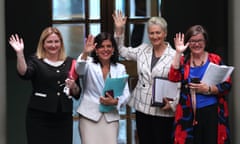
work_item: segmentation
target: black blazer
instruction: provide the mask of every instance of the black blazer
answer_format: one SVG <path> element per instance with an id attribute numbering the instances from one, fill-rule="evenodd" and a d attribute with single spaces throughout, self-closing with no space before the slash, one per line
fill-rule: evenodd
<path id="1" fill-rule="evenodd" d="M 29 101 L 28 107 L 31 108 L 47 112 L 55 112 L 59 111 L 66 112 L 72 112 L 72 99 L 67 96 L 63 91 L 63 89 L 65 85 L 65 81 L 68 76 L 68 73 L 71 67 L 72 62 L 73 58 L 67 57 L 63 64 L 57 67 L 52 66 L 44 62 L 43 59 L 39 59 L 35 56 L 31 56 L 27 61 L 27 70 L 25 74 L 23 76 L 19 75 L 22 79 L 27 80 L 31 80 L 32 84 L 32 92 Z M 77 79 L 76 81 L 79 86 L 79 83 Z M 80 96 L 75 96 L 78 97 Z"/>

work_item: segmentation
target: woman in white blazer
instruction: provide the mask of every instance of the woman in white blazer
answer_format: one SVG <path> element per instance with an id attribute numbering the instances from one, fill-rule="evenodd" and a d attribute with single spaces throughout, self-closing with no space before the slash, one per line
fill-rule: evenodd
<path id="1" fill-rule="evenodd" d="M 168 78 L 168 73 L 175 54 L 175 51 L 168 42 L 165 41 L 167 34 L 167 23 L 164 18 L 160 17 L 153 17 L 148 20 L 147 24 L 147 28 L 149 40 L 151 44 L 144 43 L 139 46 L 135 48 L 129 47 L 124 46 L 124 28 L 126 21 L 126 17 L 123 16 L 119 11 L 112 15 L 115 23 L 115 37 L 118 45 L 120 55 L 127 60 L 132 60 L 137 62 L 137 66 L 138 80 L 137 84 L 131 96 L 128 104 L 136 110 L 136 126 L 140 144 L 172 144 L 172 137 L 171 139 L 174 117 L 175 109 L 178 102 L 179 95 L 172 101 L 168 101 L 168 99 L 164 99 L 165 106 L 161 107 L 151 106 L 152 95 L 152 91 L 154 79 L 156 77 Z"/>
<path id="2" fill-rule="evenodd" d="M 77 62 L 76 68 L 77 72 L 80 76 L 83 75 L 83 95 L 79 106 L 77 111 L 81 115 L 80 120 L 80 132 L 82 144 L 117 144 L 119 122 L 120 116 L 118 112 L 119 108 L 125 104 L 126 104 L 128 99 L 130 95 L 129 93 L 128 84 L 126 84 L 122 95 L 115 98 L 111 97 L 110 93 L 107 93 L 106 96 L 103 96 L 103 92 L 105 81 L 107 77 L 116 78 L 121 77 L 126 74 L 126 70 L 124 65 L 118 63 L 118 51 L 116 43 L 114 38 L 111 34 L 107 33 L 101 33 L 94 38 L 92 35 L 89 35 L 86 41 L 85 47 L 82 54 L 78 57 Z M 100 104 L 114 106 L 114 109 L 108 112 L 100 112 L 99 107 Z M 91 54 L 91 57 L 88 55 Z"/>

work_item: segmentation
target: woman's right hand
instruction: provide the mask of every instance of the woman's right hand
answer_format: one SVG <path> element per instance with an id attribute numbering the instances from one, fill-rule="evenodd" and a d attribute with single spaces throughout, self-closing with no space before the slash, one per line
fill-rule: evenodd
<path id="1" fill-rule="evenodd" d="M 185 51 L 189 44 L 188 41 L 184 46 L 184 34 L 182 33 L 177 33 L 174 39 L 174 41 L 175 47 L 177 52 L 181 53 Z"/>
<path id="2" fill-rule="evenodd" d="M 27 66 L 25 60 L 23 52 L 24 47 L 24 43 L 22 38 L 18 38 L 20 37 L 16 34 L 15 35 L 11 35 L 9 39 L 9 43 L 13 48 L 16 52 L 17 58 L 17 68 L 20 75 L 24 75 L 25 74 L 27 70 Z"/>
<path id="3" fill-rule="evenodd" d="M 24 47 L 24 43 L 22 38 L 18 38 L 20 37 L 16 34 L 15 35 L 11 35 L 9 39 L 9 43 L 17 53 L 19 52 L 23 52 Z"/>
<path id="4" fill-rule="evenodd" d="M 88 35 L 87 40 L 86 38 L 84 50 L 83 52 L 88 54 L 92 52 L 95 48 L 96 47 L 96 43 L 94 43 L 94 36 L 92 35 Z"/>
<path id="5" fill-rule="evenodd" d="M 113 15 L 112 13 L 113 20 L 114 18 L 114 23 L 116 28 L 123 28 L 125 26 L 127 18 L 124 16 L 123 16 L 122 12 L 118 10 L 119 11 L 116 11 Z"/>
<path id="6" fill-rule="evenodd" d="M 81 60 L 82 59 L 86 60 L 89 54 L 95 49 L 96 45 L 96 43 L 94 43 L 94 36 L 90 34 L 89 34 L 86 40 L 85 41 L 84 49 L 82 54 L 84 55 L 81 56 Z"/>

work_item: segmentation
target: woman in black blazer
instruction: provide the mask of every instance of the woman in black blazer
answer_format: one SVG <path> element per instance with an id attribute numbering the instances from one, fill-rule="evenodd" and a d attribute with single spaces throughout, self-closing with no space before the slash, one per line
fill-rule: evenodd
<path id="1" fill-rule="evenodd" d="M 22 79 L 27 80 L 31 80 L 32 86 L 32 92 L 29 101 L 26 117 L 26 124 L 27 138 L 28 144 L 72 144 L 72 97 L 79 98 L 80 88 L 78 82 L 77 74 L 70 70 L 72 65 L 75 61 L 74 59 L 66 56 L 65 53 L 62 35 L 58 29 L 51 27 L 47 27 L 49 28 L 44 29 L 41 35 L 38 45 L 36 54 L 30 57 L 26 62 L 24 55 L 24 44 L 23 39 L 16 34 L 10 37 L 9 42 L 15 51 L 17 56 L 17 68 L 18 74 Z"/>

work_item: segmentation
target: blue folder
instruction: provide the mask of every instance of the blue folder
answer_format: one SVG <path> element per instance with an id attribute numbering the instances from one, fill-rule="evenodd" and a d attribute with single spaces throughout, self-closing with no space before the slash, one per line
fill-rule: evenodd
<path id="1" fill-rule="evenodd" d="M 120 77 L 114 78 L 107 78 L 105 82 L 105 87 L 104 85 L 103 94 L 101 95 L 105 95 L 106 91 L 111 90 L 113 90 L 114 95 L 114 99 L 115 98 L 122 95 L 129 76 L 127 74 Z M 112 106 L 100 104 L 99 108 L 100 112 L 109 112 L 117 108 L 114 106 Z"/>

